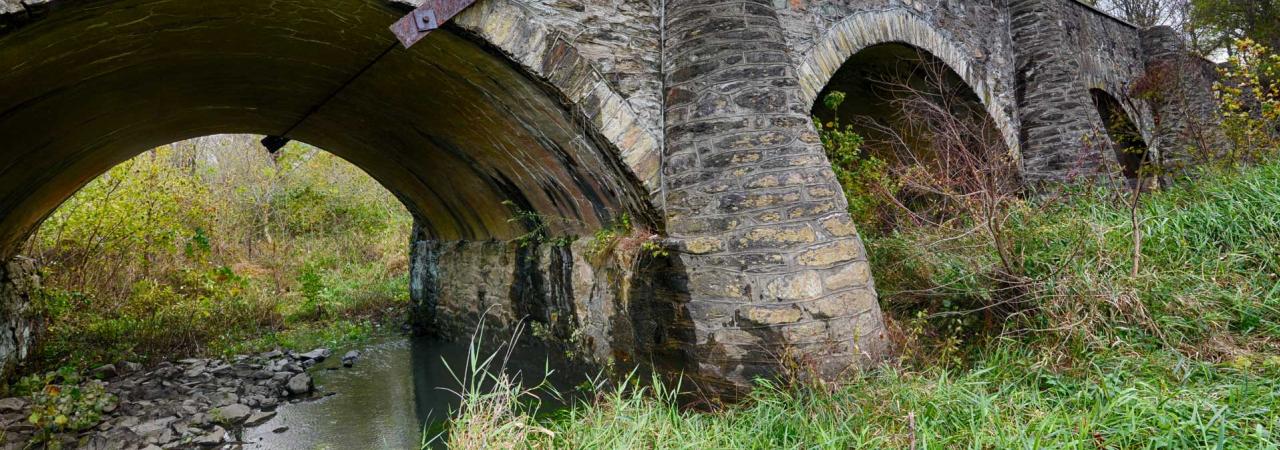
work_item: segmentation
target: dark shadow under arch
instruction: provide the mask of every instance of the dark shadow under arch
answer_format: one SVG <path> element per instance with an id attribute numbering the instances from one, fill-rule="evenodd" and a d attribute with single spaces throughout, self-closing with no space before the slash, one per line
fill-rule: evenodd
<path id="1" fill-rule="evenodd" d="M 894 42 L 870 46 L 851 56 L 835 73 L 816 98 L 811 113 L 825 124 L 838 116 L 843 124 L 851 125 L 855 131 L 866 139 L 864 146 L 869 155 L 891 160 L 900 156 L 884 149 L 889 145 L 923 145 L 931 137 L 919 132 L 893 131 L 906 121 L 905 114 L 910 114 L 903 106 L 910 96 L 927 96 L 929 100 L 947 108 L 949 113 L 962 121 L 981 125 L 983 134 L 999 141 L 1002 137 L 982 101 L 967 82 L 942 61 L 925 50 L 907 44 Z M 846 96 L 838 111 L 831 111 L 824 104 L 824 99 L 833 91 L 843 92 Z"/>
<path id="2" fill-rule="evenodd" d="M 1113 96 L 1102 89 L 1092 88 L 1090 92 L 1092 100 L 1111 145 L 1124 177 L 1132 182 L 1136 182 L 1137 178 L 1147 176 L 1142 171 L 1145 166 L 1150 163 L 1150 156 L 1148 146 L 1134 122 L 1118 100 Z"/>

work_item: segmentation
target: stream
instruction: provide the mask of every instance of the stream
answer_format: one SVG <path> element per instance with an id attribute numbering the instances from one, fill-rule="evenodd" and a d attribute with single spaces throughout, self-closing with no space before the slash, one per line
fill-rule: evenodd
<path id="1" fill-rule="evenodd" d="M 281 405 L 272 419 L 260 425 L 245 430 L 242 439 L 247 449 L 419 449 L 422 445 L 424 427 L 437 431 L 459 403 L 457 394 L 460 384 L 448 368 L 462 372 L 468 357 L 468 343 L 398 336 L 357 347 L 362 353 L 352 368 L 342 368 L 339 356 L 348 349 L 342 349 L 310 371 L 319 390 L 328 394 L 324 398 Z M 546 380 L 560 392 L 571 392 L 592 373 L 583 367 L 570 365 L 558 352 L 544 345 L 529 343 L 518 346 L 506 364 L 506 372 L 523 380 L 526 386 Z M 563 408 L 565 404 L 544 399 L 540 413 Z M 547 367 L 552 368 L 550 377 L 545 376 Z M 430 447 L 443 447 L 434 442 Z"/>

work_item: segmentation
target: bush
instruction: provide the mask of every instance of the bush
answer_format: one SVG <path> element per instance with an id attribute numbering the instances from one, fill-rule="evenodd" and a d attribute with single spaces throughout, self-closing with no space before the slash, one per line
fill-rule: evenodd
<path id="1" fill-rule="evenodd" d="M 832 121 L 822 122 L 817 117 L 813 118 L 824 149 L 833 171 L 848 201 L 848 211 L 856 223 L 864 225 L 865 230 L 877 230 L 881 217 L 891 213 L 884 211 L 893 206 L 889 200 L 898 193 L 898 185 L 889 178 L 887 164 L 883 160 L 868 154 L 862 148 L 863 140 L 849 124 L 842 124 L 837 115 Z M 834 113 L 845 100 L 844 92 L 834 91 L 823 98 L 823 105 Z"/>
<path id="2" fill-rule="evenodd" d="M 1272 54 L 1269 49 L 1246 38 L 1235 42 L 1235 51 L 1220 70 L 1221 79 L 1214 86 L 1220 107 L 1221 126 L 1228 140 L 1229 148 L 1225 161 L 1232 164 L 1239 162 L 1257 162 L 1266 160 L 1280 151 L 1280 55 Z"/>
<path id="3" fill-rule="evenodd" d="M 225 136 L 195 140 L 159 148 L 127 161 L 94 180 L 55 211 L 28 243 L 27 253 L 38 259 L 44 269 L 44 291 L 36 295 L 36 309 L 48 322 L 36 355 L 36 368 L 69 365 L 85 367 L 127 359 L 146 360 L 192 354 L 228 352 L 230 344 L 243 351 L 242 341 L 288 332 L 311 333 L 310 321 L 367 321 L 393 314 L 407 303 L 407 243 L 411 218 L 397 199 L 366 174 L 337 157 L 300 144 L 289 145 L 273 159 L 248 138 Z"/>

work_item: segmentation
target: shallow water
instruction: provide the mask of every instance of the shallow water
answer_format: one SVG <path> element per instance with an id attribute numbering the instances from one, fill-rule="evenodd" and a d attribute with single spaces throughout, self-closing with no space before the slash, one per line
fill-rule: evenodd
<path id="1" fill-rule="evenodd" d="M 276 416 L 264 424 L 245 430 L 242 438 L 248 449 L 419 449 L 425 425 L 436 428 L 458 404 L 457 392 L 460 385 L 448 368 L 460 371 L 466 364 L 468 349 L 467 342 L 442 342 L 424 338 L 397 337 L 360 348 L 362 355 L 352 368 L 342 368 L 339 359 L 347 350 L 335 351 L 333 357 L 311 370 L 319 392 L 332 394 L 316 400 L 285 404 L 278 408 Z M 520 376 L 530 385 L 547 378 L 560 392 L 569 392 L 586 378 L 586 369 L 570 366 L 552 350 L 544 346 L 529 344 L 517 347 L 506 365 L 507 373 Z M 547 402 L 542 410 L 560 407 L 559 403 Z M 544 376 L 548 365 L 554 369 L 551 377 Z M 282 427 L 288 429 L 278 433 L 273 431 Z"/>

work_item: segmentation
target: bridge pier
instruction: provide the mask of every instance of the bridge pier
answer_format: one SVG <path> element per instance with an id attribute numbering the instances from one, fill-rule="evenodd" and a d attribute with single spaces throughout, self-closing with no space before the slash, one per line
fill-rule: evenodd
<path id="1" fill-rule="evenodd" d="M 1015 68 L 1015 91 L 1021 124 L 1020 135 L 1024 181 L 1034 184 L 1049 181 L 1063 181 L 1076 176 L 1090 176 L 1096 173 L 1107 155 L 1100 151 L 1087 151 L 1085 139 L 1103 127 L 1082 78 L 1064 23 L 1068 1 L 1058 0 L 1014 0 L 1009 3 L 1012 39 L 1019 47 Z M 1097 142 L 1097 148 L 1112 149 L 1106 142 Z"/>
<path id="2" fill-rule="evenodd" d="M 678 306 L 693 322 L 692 341 L 671 341 L 662 347 L 682 349 L 697 364 L 686 371 L 710 385 L 743 385 L 755 377 L 776 375 L 781 359 L 792 358 L 811 365 L 826 377 L 882 358 L 889 346 L 861 241 L 848 215 L 846 201 L 823 152 L 801 92 L 776 9 L 770 4 L 729 0 L 666 3 L 665 82 L 665 196 L 668 234 L 679 243 L 678 263 L 688 278 L 687 300 Z"/>
<path id="3" fill-rule="evenodd" d="M 636 236 L 623 236 L 610 243 L 596 242 L 593 237 L 548 242 L 484 241 L 436 241 L 417 231 L 411 249 L 411 323 L 419 333 L 464 340 L 479 330 L 487 343 L 508 339 L 521 321 L 528 333 L 562 347 L 584 361 L 620 367 L 624 372 L 639 364 L 680 372 L 689 358 L 681 353 L 667 354 L 661 344 L 668 339 L 687 339 L 692 326 L 674 307 L 686 289 L 679 273 L 669 270 L 673 260 L 664 254 L 639 248 Z"/>

